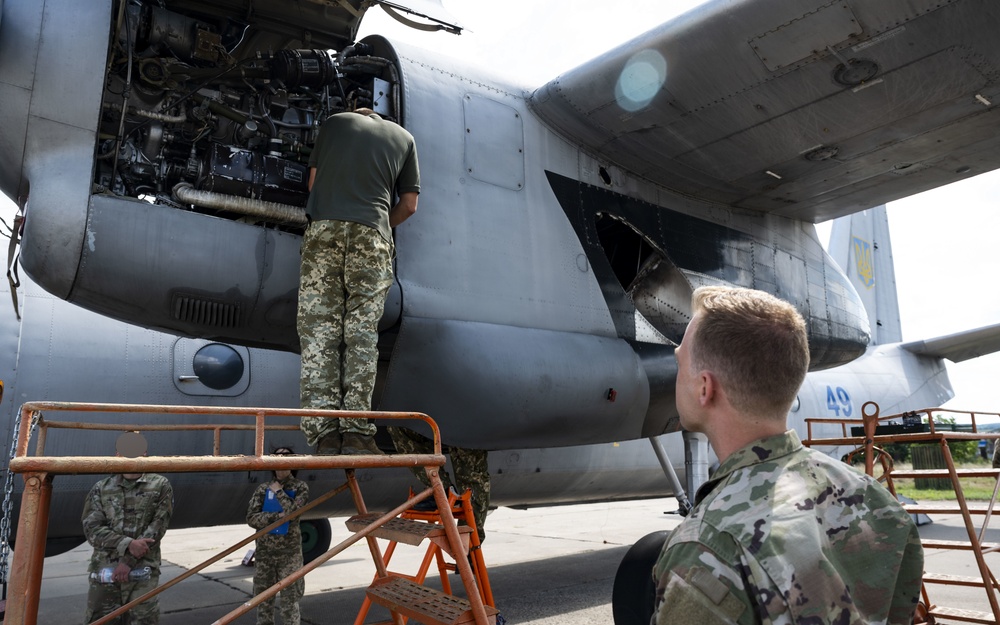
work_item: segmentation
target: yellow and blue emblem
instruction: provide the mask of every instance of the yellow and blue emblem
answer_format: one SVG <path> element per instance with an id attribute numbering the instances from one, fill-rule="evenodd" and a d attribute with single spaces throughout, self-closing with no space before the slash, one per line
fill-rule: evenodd
<path id="1" fill-rule="evenodd" d="M 852 244 L 854 251 L 857 275 L 862 284 L 867 288 L 871 288 L 875 285 L 874 270 L 874 264 L 872 250 L 870 243 L 856 237 L 852 237 Z"/>

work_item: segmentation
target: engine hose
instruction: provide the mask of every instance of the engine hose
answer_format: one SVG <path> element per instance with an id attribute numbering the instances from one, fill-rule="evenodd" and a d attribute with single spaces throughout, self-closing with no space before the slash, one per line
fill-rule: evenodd
<path id="1" fill-rule="evenodd" d="M 181 114 L 177 115 L 171 115 L 145 109 L 141 109 L 133 106 L 128 106 L 128 113 L 153 120 L 171 123 L 182 123 L 187 120 L 187 116 L 183 109 Z M 104 107 L 117 112 L 121 112 L 121 105 L 115 102 L 105 103 Z"/>
<path id="2" fill-rule="evenodd" d="M 304 226 L 307 222 L 304 208 L 273 202 L 239 197 L 213 192 L 194 189 L 193 184 L 182 182 L 175 185 L 172 190 L 174 198 L 183 203 L 221 210 L 230 211 L 279 223 Z"/>

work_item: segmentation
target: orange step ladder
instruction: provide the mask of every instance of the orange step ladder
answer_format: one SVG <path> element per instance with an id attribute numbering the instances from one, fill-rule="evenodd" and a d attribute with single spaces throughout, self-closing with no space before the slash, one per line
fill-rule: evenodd
<path id="1" fill-rule="evenodd" d="M 363 625 L 373 602 L 392 608 L 399 608 L 391 598 L 381 596 L 379 586 L 394 578 L 397 584 L 409 579 L 414 585 L 422 585 L 430 569 L 432 562 L 436 562 L 443 592 L 447 595 L 452 594 L 449 573 L 457 571 L 457 564 L 445 560 L 445 553 L 454 559 L 468 557 L 483 605 L 495 615 L 495 605 L 472 509 L 470 489 L 459 496 L 452 490 L 447 495 L 453 518 L 465 521 L 465 526 L 458 526 L 463 542 L 463 553 L 456 555 L 450 547 L 445 535 L 439 509 L 423 510 L 411 507 L 387 523 L 374 535 L 389 541 L 382 559 L 389 577 L 381 578 L 377 575 L 368 591 L 353 625 Z M 424 539 L 430 540 L 417 572 L 413 575 L 388 570 L 388 566 L 398 544 L 420 545 Z M 354 532 L 368 525 L 378 513 L 351 516 L 346 522 L 347 528 Z"/>
<path id="2" fill-rule="evenodd" d="M 952 441 L 977 441 L 981 439 L 997 439 L 1000 445 L 1000 433 L 980 431 L 976 423 L 976 416 L 998 417 L 998 413 L 976 413 L 937 408 L 930 408 L 899 415 L 880 416 L 878 403 L 869 401 L 862 405 L 862 419 L 836 418 L 807 418 L 808 437 L 802 443 L 808 446 L 857 446 L 847 457 L 863 452 L 866 473 L 884 483 L 892 494 L 896 495 L 894 479 L 939 478 L 948 480 L 955 495 L 955 504 L 903 504 L 903 508 L 912 514 L 961 514 L 969 541 L 921 539 L 924 549 L 959 550 L 972 553 L 977 575 L 965 576 L 924 572 L 921 590 L 922 603 L 918 607 L 914 622 L 932 624 L 939 619 L 986 624 L 1000 623 L 1000 585 L 984 555 L 1000 551 L 1000 543 L 985 542 L 985 535 L 1000 495 L 1000 469 L 957 469 L 947 442 Z M 945 469 L 895 470 L 891 456 L 881 447 L 891 443 L 940 445 Z M 984 588 L 990 612 L 942 606 L 931 601 L 927 587 L 932 584 Z M 960 479 L 971 477 L 987 477 L 996 480 L 991 499 L 985 504 L 971 505 L 966 501 Z M 954 413 L 971 416 L 971 431 L 951 431 L 940 429 L 934 418 L 938 413 Z M 843 436 L 828 438 L 812 438 L 812 426 L 823 423 L 841 425 Z M 894 419 L 901 419 L 905 427 L 908 419 L 915 420 L 909 431 L 895 423 Z M 859 426 L 864 435 L 848 434 L 848 425 Z M 972 519 L 973 515 L 982 516 L 984 520 L 978 531 Z M 881 465 L 881 476 L 876 475 L 875 466 L 876 457 Z M 926 422 L 921 425 L 920 414 L 925 416 Z"/>

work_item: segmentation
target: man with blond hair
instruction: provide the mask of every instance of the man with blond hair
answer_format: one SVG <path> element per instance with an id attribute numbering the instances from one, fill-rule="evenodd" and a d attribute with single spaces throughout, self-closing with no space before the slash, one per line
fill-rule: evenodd
<path id="1" fill-rule="evenodd" d="M 721 462 L 713 477 L 698 490 L 693 510 L 667 539 L 653 573 L 657 587 L 654 623 L 745 624 L 810 623 L 910 623 L 918 600 L 924 558 L 915 524 L 884 486 L 845 464 L 803 447 L 794 430 L 787 430 L 787 415 L 809 367 L 809 351 L 805 322 L 793 306 L 759 290 L 704 286 L 693 293 L 693 317 L 677 350 L 676 403 L 683 428 L 705 434 Z"/>

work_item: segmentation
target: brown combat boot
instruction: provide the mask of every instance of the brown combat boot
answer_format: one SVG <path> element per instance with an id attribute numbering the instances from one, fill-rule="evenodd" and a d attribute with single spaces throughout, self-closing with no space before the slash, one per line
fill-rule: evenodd
<path id="1" fill-rule="evenodd" d="M 385 455 L 383 451 L 378 448 L 374 440 L 374 436 L 361 434 L 352 432 L 342 433 L 342 445 L 340 451 L 341 455 Z"/>
<path id="2" fill-rule="evenodd" d="M 342 440 L 342 436 L 340 432 L 336 430 L 327 434 L 318 441 L 316 451 L 316 455 L 337 455 L 341 454 Z"/>

